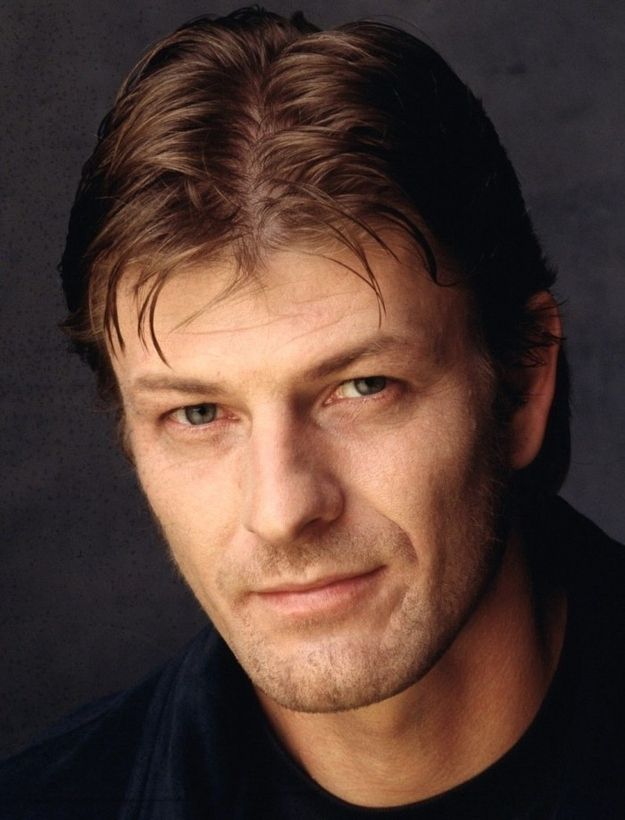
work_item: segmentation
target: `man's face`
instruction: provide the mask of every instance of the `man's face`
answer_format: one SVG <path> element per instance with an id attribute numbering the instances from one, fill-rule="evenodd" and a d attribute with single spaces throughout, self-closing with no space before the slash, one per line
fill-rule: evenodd
<path id="1" fill-rule="evenodd" d="M 128 439 L 142 485 L 183 576 L 255 685 L 278 703 L 298 711 L 328 711 L 365 706 L 401 691 L 426 673 L 458 634 L 484 593 L 500 551 L 494 538 L 499 470 L 494 466 L 491 415 L 494 384 L 472 337 L 467 298 L 458 288 L 438 287 L 407 252 L 397 261 L 379 250 L 370 257 L 387 309 L 380 322 L 375 292 L 353 272 L 321 256 L 295 251 L 273 253 L 262 272 L 262 288 L 248 284 L 221 300 L 216 299 L 233 275 L 228 264 L 182 273 L 168 282 L 156 303 L 156 334 L 168 364 L 136 335 L 136 303 L 129 290 L 120 294 L 120 315 L 126 347 L 112 358 L 124 401 Z M 333 254 L 354 266 L 353 256 Z"/>

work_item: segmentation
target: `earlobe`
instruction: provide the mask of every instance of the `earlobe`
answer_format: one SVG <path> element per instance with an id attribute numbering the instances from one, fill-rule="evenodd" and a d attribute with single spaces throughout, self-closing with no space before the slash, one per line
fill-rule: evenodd
<path id="1" fill-rule="evenodd" d="M 521 470 L 533 462 L 542 447 L 550 411 L 555 395 L 556 377 L 562 332 L 562 327 L 558 307 L 551 293 L 543 290 L 530 299 L 529 308 L 537 314 L 546 345 L 538 349 L 540 362 L 530 361 L 516 373 L 515 379 L 523 398 L 522 404 L 515 409 L 510 420 L 509 433 L 509 465 L 512 470 Z"/>

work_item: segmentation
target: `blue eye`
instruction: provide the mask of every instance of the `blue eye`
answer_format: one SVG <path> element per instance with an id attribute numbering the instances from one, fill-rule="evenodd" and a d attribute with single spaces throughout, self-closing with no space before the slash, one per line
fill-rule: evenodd
<path id="1" fill-rule="evenodd" d="M 360 393 L 366 395 L 374 394 L 382 391 L 386 386 L 387 381 L 386 377 L 380 376 L 374 376 L 354 380 L 355 386 Z"/>
<path id="2" fill-rule="evenodd" d="M 173 418 L 180 423 L 192 426 L 197 426 L 206 424 L 213 421 L 216 417 L 217 413 L 217 406 L 213 403 L 202 403 L 202 404 L 187 406 L 180 408 L 172 414 Z"/>
<path id="3" fill-rule="evenodd" d="M 343 383 L 340 388 L 345 398 L 355 398 L 364 397 L 378 393 L 384 390 L 388 381 L 387 377 L 381 376 L 366 377 L 353 379 Z M 344 395 L 346 390 L 349 395 Z M 350 391 L 349 386 L 352 386 Z"/>

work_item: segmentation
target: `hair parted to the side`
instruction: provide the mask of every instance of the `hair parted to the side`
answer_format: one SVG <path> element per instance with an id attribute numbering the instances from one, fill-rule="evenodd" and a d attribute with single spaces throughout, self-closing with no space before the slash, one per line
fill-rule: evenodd
<path id="1" fill-rule="evenodd" d="M 97 146 L 84 167 L 72 213 L 60 269 L 70 314 L 64 325 L 82 356 L 97 371 L 102 392 L 117 392 L 106 344 L 123 344 L 117 321 L 116 294 L 125 270 L 134 270 L 136 291 L 142 294 L 137 330 L 159 345 L 153 331 L 154 309 L 162 286 L 176 271 L 229 254 L 236 262 L 241 278 L 254 276 L 263 255 L 296 242 L 316 246 L 338 241 L 351 249 L 381 301 L 382 296 L 366 258 L 367 240 L 386 247 L 384 227 L 404 232 L 418 250 L 431 276 L 437 281 L 437 247 L 450 257 L 473 296 L 483 345 L 500 375 L 508 406 L 523 398 L 512 395 L 503 375 L 513 367 L 540 366 L 541 349 L 558 341 L 544 332 L 542 316 L 528 306 L 533 295 L 552 286 L 556 277 L 544 259 L 527 214 L 516 175 L 481 104 L 432 48 L 403 30 L 364 20 L 321 32 L 298 13 L 289 20 L 255 6 L 218 18 L 202 17 L 188 23 L 152 47 L 131 72 L 101 126 Z M 541 454 L 521 475 L 528 490 L 557 492 L 569 464 L 569 392 L 566 359 L 560 350 L 557 392 Z"/>

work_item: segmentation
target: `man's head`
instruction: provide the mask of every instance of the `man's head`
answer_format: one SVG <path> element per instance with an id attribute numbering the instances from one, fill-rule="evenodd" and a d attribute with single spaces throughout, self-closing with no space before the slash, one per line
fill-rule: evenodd
<path id="1" fill-rule="evenodd" d="M 136 333 L 136 305 L 128 289 L 119 295 L 119 319 L 126 346 L 113 360 L 124 404 L 126 433 L 139 478 L 184 578 L 256 684 L 280 703 L 305 711 L 355 707 L 395 694 L 426 672 L 451 641 L 480 598 L 499 560 L 498 516 L 504 472 L 491 415 L 496 383 L 472 337 L 472 320 L 462 291 L 438 287 L 397 242 L 398 261 L 370 248 L 370 262 L 384 294 L 387 311 L 380 329 L 377 301 L 369 286 L 340 264 L 350 255 L 338 253 L 338 262 L 296 248 L 272 254 L 262 272 L 263 288 L 249 285 L 225 301 L 218 296 L 233 274 L 233 262 L 201 267 L 170 280 L 160 294 L 155 326 L 167 366 L 152 347 L 144 348 Z M 353 589 L 341 587 L 301 596 L 301 589 L 359 575 Z"/>
<path id="2" fill-rule="evenodd" d="M 345 708 L 389 696 L 424 674 L 451 642 L 480 601 L 501 557 L 498 523 L 510 475 L 525 489 L 557 490 L 569 459 L 565 375 L 549 419 L 555 369 L 535 366 L 553 359 L 557 328 L 545 290 L 553 283 L 531 228 L 514 173 L 479 103 L 432 49 L 403 32 L 374 23 L 351 24 L 320 33 L 300 17 L 291 22 L 251 9 L 217 21 L 197 20 L 155 46 L 133 71 L 102 127 L 100 141 L 83 174 L 61 269 L 72 315 L 66 325 L 102 380 L 121 399 L 127 440 L 144 489 L 186 579 L 257 685 L 284 704 L 301 709 Z M 288 589 L 322 582 L 324 592 L 290 595 Z M 358 579 L 327 588 L 327 581 L 347 574 Z"/>

